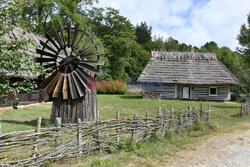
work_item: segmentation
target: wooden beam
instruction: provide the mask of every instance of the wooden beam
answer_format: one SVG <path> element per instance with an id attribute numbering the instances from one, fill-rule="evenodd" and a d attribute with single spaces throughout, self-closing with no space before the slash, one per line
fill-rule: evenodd
<path id="1" fill-rule="evenodd" d="M 61 74 L 61 72 L 58 72 L 55 77 L 51 80 L 49 84 L 46 86 L 45 90 L 49 95 L 51 93 L 53 89 L 59 78 Z"/>

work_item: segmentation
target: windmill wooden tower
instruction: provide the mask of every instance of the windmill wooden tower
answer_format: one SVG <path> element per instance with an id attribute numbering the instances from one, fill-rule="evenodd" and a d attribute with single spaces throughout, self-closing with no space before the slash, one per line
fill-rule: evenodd
<path id="1" fill-rule="evenodd" d="M 72 26 L 70 21 L 65 29 L 60 25 L 57 31 L 53 25 L 51 34 L 47 33 L 45 35 L 48 41 L 40 41 L 42 48 L 36 49 L 37 53 L 41 56 L 35 59 L 46 69 L 48 69 L 48 77 L 41 82 L 41 86 L 53 99 L 53 104 L 50 119 L 53 124 L 56 117 L 61 117 L 63 123 L 75 123 L 79 117 L 83 121 L 98 118 L 97 109 L 97 102 L 95 84 L 91 78 L 95 77 L 97 75 L 101 74 L 102 70 L 99 70 L 99 66 L 104 64 L 104 62 L 100 60 L 100 56 L 104 51 L 97 48 L 101 41 L 95 42 L 93 38 L 95 33 L 87 34 L 87 26 L 82 30 L 79 29 L 79 23 Z"/>

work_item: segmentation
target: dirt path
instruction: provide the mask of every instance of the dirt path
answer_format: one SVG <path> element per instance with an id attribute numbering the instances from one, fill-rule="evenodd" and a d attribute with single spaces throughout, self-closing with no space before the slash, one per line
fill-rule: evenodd
<path id="1" fill-rule="evenodd" d="M 202 167 L 250 167 L 250 129 L 243 131 L 237 131 L 233 133 L 225 134 L 218 136 L 214 136 L 203 142 L 196 150 L 190 151 L 182 151 L 177 153 L 176 156 L 165 166 L 182 167 L 193 167 L 197 166 Z"/>

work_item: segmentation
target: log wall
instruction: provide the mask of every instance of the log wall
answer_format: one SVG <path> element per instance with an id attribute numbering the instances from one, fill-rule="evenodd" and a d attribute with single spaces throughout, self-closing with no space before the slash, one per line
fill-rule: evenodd
<path id="1" fill-rule="evenodd" d="M 190 98 L 188 99 L 195 100 L 200 100 L 219 101 L 231 101 L 230 88 L 229 86 L 214 86 L 218 88 L 218 94 L 216 95 L 209 95 L 209 86 L 204 85 L 204 86 L 189 85 L 171 84 L 163 84 L 159 86 L 144 86 L 143 89 L 143 94 L 159 93 L 161 98 L 164 99 L 183 99 L 182 94 L 183 85 L 184 86 L 190 86 Z"/>

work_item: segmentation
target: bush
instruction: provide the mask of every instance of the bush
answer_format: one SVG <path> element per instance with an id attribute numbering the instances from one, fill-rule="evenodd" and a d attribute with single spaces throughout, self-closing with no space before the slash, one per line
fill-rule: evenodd
<path id="1" fill-rule="evenodd" d="M 127 86 L 125 82 L 123 81 L 125 80 L 119 79 L 114 80 L 112 79 L 107 79 L 106 81 L 100 80 L 98 80 L 96 90 L 97 88 L 97 93 L 100 94 L 125 94 L 127 91 Z"/>

